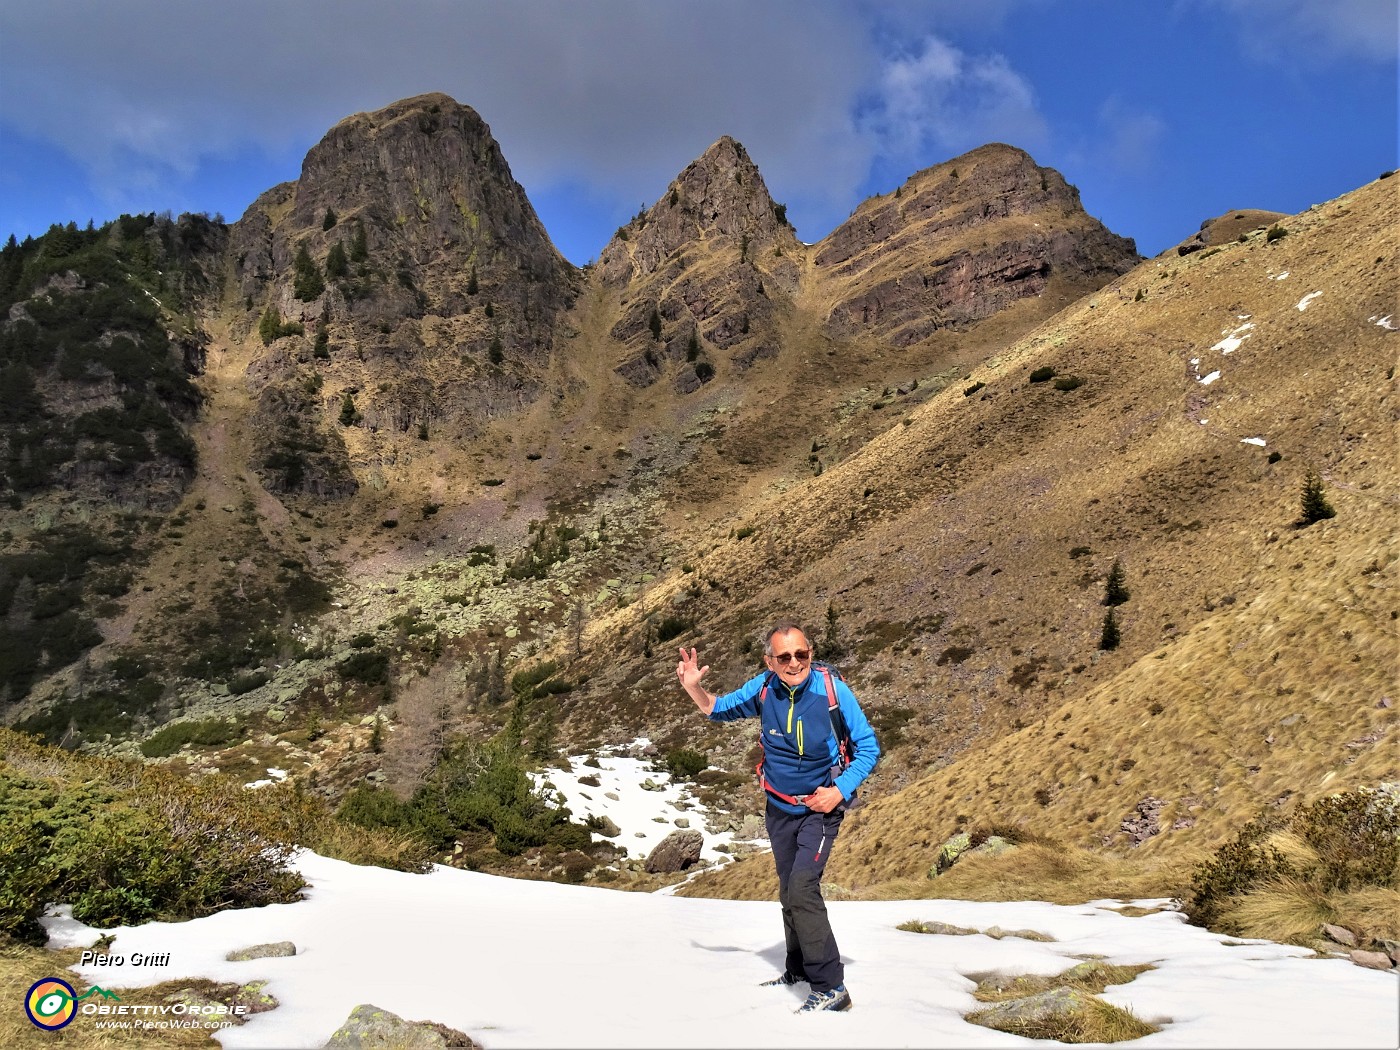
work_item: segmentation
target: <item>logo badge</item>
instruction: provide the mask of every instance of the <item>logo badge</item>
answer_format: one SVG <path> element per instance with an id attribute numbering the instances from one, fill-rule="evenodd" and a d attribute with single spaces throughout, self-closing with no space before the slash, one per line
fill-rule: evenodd
<path id="1" fill-rule="evenodd" d="M 76 1014 L 77 995 L 72 986 L 65 981 L 57 978 L 44 978 L 32 985 L 26 996 L 25 1005 L 27 1015 L 34 1025 L 46 1031 L 57 1031 L 70 1023 Z"/>

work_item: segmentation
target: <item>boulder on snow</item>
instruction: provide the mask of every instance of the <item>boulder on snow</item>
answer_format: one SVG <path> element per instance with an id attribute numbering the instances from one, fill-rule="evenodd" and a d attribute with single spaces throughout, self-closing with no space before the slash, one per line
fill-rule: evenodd
<path id="1" fill-rule="evenodd" d="M 285 957 L 294 956 L 298 953 L 295 945 L 292 941 L 283 941 L 251 946 L 229 952 L 225 957 L 227 961 L 247 961 L 266 958 Z"/>
<path id="2" fill-rule="evenodd" d="M 370 1004 L 361 1004 L 354 1009 L 345 1023 L 334 1033 L 323 1050 L 441 1050 L 448 1047 L 481 1049 L 479 1044 L 464 1033 L 434 1022 L 410 1022 L 388 1011 Z"/>
<path id="3" fill-rule="evenodd" d="M 645 866 L 647 873 L 673 873 L 682 871 L 699 861 L 703 843 L 703 834 L 696 829 L 673 831 L 653 849 L 647 858 Z"/>

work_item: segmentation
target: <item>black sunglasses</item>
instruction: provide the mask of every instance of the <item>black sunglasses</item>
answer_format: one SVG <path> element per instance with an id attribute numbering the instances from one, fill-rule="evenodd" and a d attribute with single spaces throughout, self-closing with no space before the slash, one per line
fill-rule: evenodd
<path id="1" fill-rule="evenodd" d="M 800 649 L 790 653 L 775 654 L 772 658 L 781 665 L 786 666 L 795 659 L 800 663 L 808 661 L 811 656 L 811 651 L 806 649 Z"/>

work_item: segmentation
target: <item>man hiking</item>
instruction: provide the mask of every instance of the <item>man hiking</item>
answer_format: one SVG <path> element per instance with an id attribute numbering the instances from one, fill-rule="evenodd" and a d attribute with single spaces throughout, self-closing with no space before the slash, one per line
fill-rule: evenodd
<path id="1" fill-rule="evenodd" d="M 763 757 L 758 770 L 767 798 L 765 819 L 777 871 L 786 949 L 785 972 L 763 984 L 777 986 L 809 982 L 810 994 L 798 1012 L 850 1009 L 851 997 L 844 983 L 844 970 L 820 888 L 821 878 L 849 802 L 875 765 L 880 751 L 874 733 L 853 692 L 833 670 L 812 663 L 812 648 L 802 627 L 785 619 L 766 632 L 764 644 L 765 671 L 732 692 L 717 697 L 700 683 L 710 667 L 699 667 L 696 649 L 681 649 L 676 672 L 680 683 L 702 713 L 717 722 L 759 717 Z"/>

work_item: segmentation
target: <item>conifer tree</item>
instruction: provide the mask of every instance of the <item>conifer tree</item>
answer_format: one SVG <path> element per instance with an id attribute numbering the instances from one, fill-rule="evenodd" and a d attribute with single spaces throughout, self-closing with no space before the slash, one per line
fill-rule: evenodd
<path id="1" fill-rule="evenodd" d="M 350 257 L 353 262 L 365 262 L 369 256 L 365 229 L 362 223 L 357 222 L 351 240 Z"/>
<path id="2" fill-rule="evenodd" d="M 649 320 L 649 327 L 654 341 L 660 341 L 662 330 L 662 320 L 657 310 L 653 307 Z"/>
<path id="3" fill-rule="evenodd" d="M 280 312 L 275 305 L 269 304 L 262 316 L 259 323 L 259 335 L 265 345 L 269 345 L 282 334 L 282 323 Z"/>
<path id="4" fill-rule="evenodd" d="M 328 207 L 323 218 L 323 231 L 328 231 L 336 225 L 338 220 L 334 210 Z"/>
<path id="5" fill-rule="evenodd" d="M 340 242 L 336 242 L 328 251 L 325 266 L 326 277 L 331 280 L 340 280 L 346 278 L 349 273 L 348 257 L 345 250 Z"/>
<path id="6" fill-rule="evenodd" d="M 1101 636 L 1098 647 L 1101 651 L 1111 651 L 1117 649 L 1120 643 L 1120 632 L 1114 609 L 1110 608 L 1106 613 L 1102 623 Z"/>
<path id="7" fill-rule="evenodd" d="M 838 624 L 838 615 L 833 603 L 829 602 L 826 614 L 826 627 L 821 646 L 821 654 L 824 659 L 831 660 L 838 660 L 844 653 L 844 648 L 839 641 Z"/>
<path id="8" fill-rule="evenodd" d="M 294 259 L 294 294 L 297 299 L 310 302 L 320 296 L 324 290 L 324 281 L 319 270 L 313 261 L 304 243 L 299 248 Z"/>
<path id="9" fill-rule="evenodd" d="M 339 417 L 339 421 L 342 426 L 352 426 L 357 424 L 362 418 L 356 407 L 352 394 L 347 390 L 343 399 Z"/>
<path id="10" fill-rule="evenodd" d="M 1120 560 L 1115 559 L 1106 582 L 1105 593 L 1101 603 L 1105 606 L 1112 607 L 1124 604 L 1128 601 L 1130 594 L 1125 585 L 1125 574 Z"/>
<path id="11" fill-rule="evenodd" d="M 1302 491 L 1300 527 L 1305 527 L 1319 521 L 1335 517 L 1335 510 L 1326 499 L 1322 479 L 1316 470 L 1309 469 L 1306 475 Z"/>

